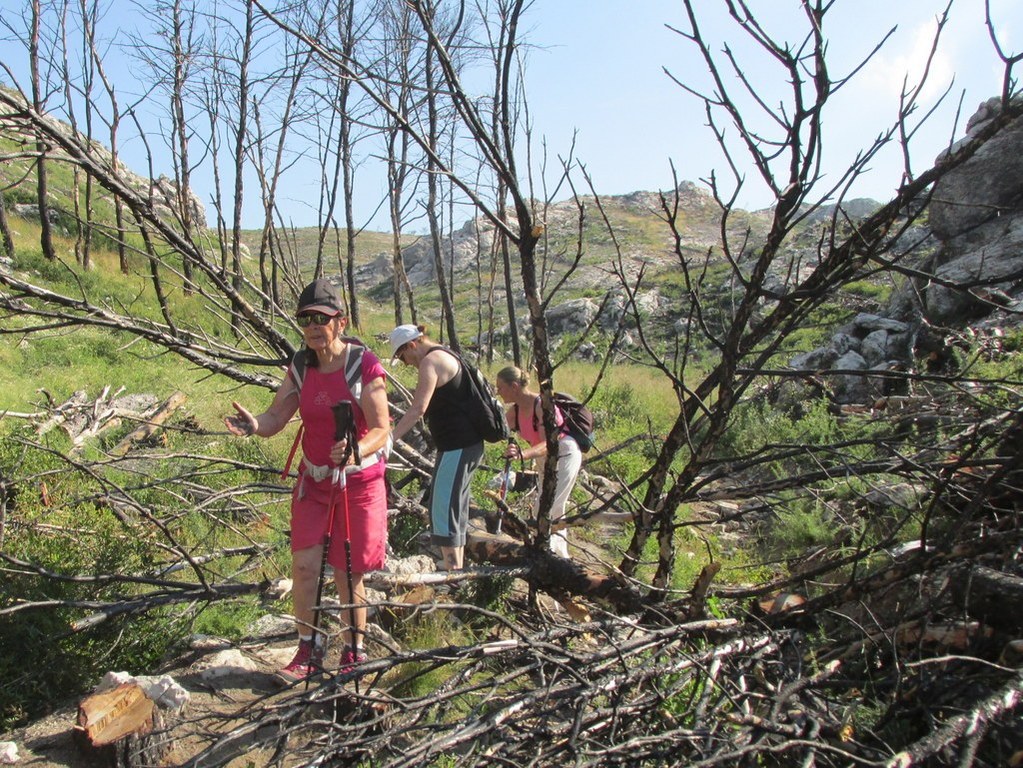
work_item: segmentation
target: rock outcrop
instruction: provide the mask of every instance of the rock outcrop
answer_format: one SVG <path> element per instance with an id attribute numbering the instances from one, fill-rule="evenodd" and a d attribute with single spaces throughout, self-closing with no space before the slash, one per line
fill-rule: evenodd
<path id="1" fill-rule="evenodd" d="M 862 372 L 924 367 L 932 371 L 952 354 L 944 337 L 945 331 L 969 329 L 973 333 L 1023 325 L 1023 195 L 1023 121 L 1021 117 L 983 145 L 971 159 L 942 178 L 934 188 L 928 214 L 931 235 L 938 245 L 916 270 L 929 278 L 916 277 L 894 296 L 883 315 L 859 315 L 836 332 L 827 346 L 794 357 L 789 364 L 799 370 L 836 373 L 827 377 L 833 399 L 840 404 L 863 403 L 887 392 L 891 378 L 863 376 Z M 999 101 L 995 98 L 984 103 L 968 123 L 966 137 L 948 151 L 954 151 L 973 138 L 999 112 Z"/>
<path id="2" fill-rule="evenodd" d="M 936 277 L 925 284 L 916 283 L 923 317 L 930 323 L 940 325 L 961 325 L 962 320 L 986 317 L 1002 307 L 1018 310 L 1023 308 L 1023 151 L 1023 119 L 1018 119 L 979 149 L 973 158 L 943 178 L 935 187 L 929 210 L 930 227 L 941 246 L 925 269 Z M 999 113 L 998 98 L 984 103 L 968 123 L 967 136 L 950 151 L 969 140 Z"/>

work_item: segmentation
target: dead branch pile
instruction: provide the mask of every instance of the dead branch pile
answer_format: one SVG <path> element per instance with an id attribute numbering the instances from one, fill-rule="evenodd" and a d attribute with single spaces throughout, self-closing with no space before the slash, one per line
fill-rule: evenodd
<path id="1" fill-rule="evenodd" d="M 37 433 L 41 436 L 57 427 L 63 428 L 71 438 L 74 449 L 79 449 L 87 442 L 110 430 L 119 427 L 124 421 L 140 425 L 123 439 L 114 450 L 115 455 L 125 455 L 133 444 L 149 438 L 155 431 L 184 401 L 182 393 L 175 393 L 162 404 L 158 404 L 156 398 L 150 395 L 124 395 L 124 387 L 112 392 L 108 385 L 92 400 L 84 389 L 77 391 L 62 404 L 51 403 L 46 413 L 20 415 L 38 421 Z M 44 391 L 44 395 L 49 399 L 49 394 Z"/>
<path id="2" fill-rule="evenodd" d="M 1019 748 L 1023 649 L 1023 554 L 1020 513 L 1023 469 L 1019 417 L 1006 417 L 999 424 L 979 425 L 960 436 L 955 458 L 930 456 L 933 482 L 923 539 L 900 547 L 889 541 L 811 552 L 783 578 L 742 588 L 713 584 L 716 567 L 709 567 L 688 596 L 665 600 L 611 569 L 601 572 L 539 552 L 530 544 L 536 528 L 508 512 L 502 537 L 476 533 L 467 550 L 477 565 L 464 579 L 514 578 L 532 592 L 586 603 L 585 612 L 548 616 L 526 597 L 515 597 L 499 614 L 469 602 L 425 605 L 388 597 L 380 607 L 411 612 L 443 610 L 462 626 L 489 627 L 477 641 L 458 646 L 380 651 L 358 671 L 223 717 L 242 727 L 204 722 L 208 745 L 193 764 L 216 765 L 257 746 L 278 754 L 275 764 L 347 764 L 370 759 L 378 766 L 421 766 L 442 756 L 463 765 L 738 765 L 771 759 L 780 764 L 831 766 L 878 765 L 1007 764 Z M 251 595 L 266 586 L 250 575 L 263 570 L 268 550 L 260 545 L 214 548 L 218 533 L 261 518 L 262 496 L 286 497 L 286 484 L 213 487 L 220 470 L 275 471 L 221 458 L 137 452 L 101 461 L 62 458 L 90 481 L 55 489 L 70 510 L 88 502 L 112 510 L 128 537 L 158 535 L 165 556 L 141 573 L 73 577 L 89 599 L 18 601 L 0 608 L 7 619 L 42 610 L 69 610 L 69 632 L 92 632 L 130 615 Z M 177 527 L 183 499 L 209 520 L 209 553 L 184 546 Z M 4 553 L 7 574 L 58 583 L 71 577 Z M 764 488 L 757 505 L 724 504 L 701 525 L 729 525 L 771 499 Z M 984 462 L 964 459 L 977 436 L 996 441 Z M 46 524 L 37 534 L 87 541 L 90 534 Z M 580 519 L 628 502 L 596 498 Z M 412 581 L 381 577 L 376 586 L 396 595 Z M 156 465 L 173 472 L 158 490 L 152 480 Z M 410 497 L 400 500 L 409 511 L 418 507 Z M 13 485 L 32 485 L 31 475 Z"/>
<path id="3" fill-rule="evenodd" d="M 639 594 L 632 611 L 622 603 L 593 623 L 549 622 L 527 606 L 510 606 L 514 621 L 465 604 L 446 607 L 464 618 L 483 613 L 496 627 L 490 640 L 471 645 L 394 653 L 260 714 L 251 713 L 249 724 L 224 736 L 209 734 L 209 747 L 195 760 L 223 760 L 254 738 L 261 747 L 315 764 L 348 764 L 367 759 L 380 766 L 419 766 L 441 758 L 460 765 L 661 765 L 725 766 L 763 764 L 832 766 L 1017 765 L 1023 740 L 1023 613 L 1017 609 L 1023 589 L 1023 536 L 1021 532 L 1023 457 L 1019 417 L 1006 416 L 997 429 L 981 424 L 961 434 L 954 461 L 945 454 L 933 464 L 936 482 L 928 503 L 923 540 L 897 547 L 885 542 L 809 554 L 790 577 L 749 588 L 709 587 L 722 618 L 706 618 L 705 582 L 683 601 L 653 601 Z M 519 575 L 535 589 L 586 595 L 596 610 L 613 604 L 524 546 L 479 537 L 471 551 L 506 563 L 533 563 Z M 978 435 L 997 436 L 990 460 L 978 463 L 964 459 Z M 445 681 L 425 694 L 402 693 L 426 676 Z"/>
<path id="4" fill-rule="evenodd" d="M 811 649 L 802 630 L 765 628 L 732 620 L 707 620 L 648 630 L 620 620 L 610 619 L 582 626 L 553 625 L 509 640 L 401 654 L 369 662 L 357 675 L 335 678 L 316 691 L 297 692 L 288 702 L 258 714 L 251 710 L 249 724 L 224 736 L 210 736 L 210 746 L 195 759 L 195 764 L 220 764 L 255 743 L 307 764 L 350 764 L 369 759 L 377 766 L 415 766 L 443 758 L 459 765 L 661 765 L 731 766 L 771 757 L 782 765 L 912 765 L 942 753 L 973 749 L 1000 726 L 1002 739 L 1020 705 L 1020 671 L 984 671 L 977 660 L 960 664 L 997 685 L 988 696 L 961 701 L 957 715 L 895 756 L 873 729 L 885 716 L 867 703 L 841 660 L 821 664 L 806 656 Z M 423 696 L 395 696 L 404 683 L 441 670 L 447 683 Z"/>

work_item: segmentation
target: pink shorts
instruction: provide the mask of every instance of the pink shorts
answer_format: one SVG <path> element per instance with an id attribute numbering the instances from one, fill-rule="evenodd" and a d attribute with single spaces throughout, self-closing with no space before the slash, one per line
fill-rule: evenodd
<path id="1" fill-rule="evenodd" d="M 327 529 L 328 513 L 332 497 L 335 511 L 327 562 L 336 568 L 344 569 L 346 565 L 344 541 L 350 536 L 353 573 L 363 573 L 384 568 L 387 538 L 387 506 L 384 479 L 385 463 L 381 463 L 348 477 L 346 487 L 343 491 L 333 484 L 330 477 L 318 483 L 304 474 L 304 468 L 292 495 L 291 520 L 291 548 L 293 552 L 322 544 Z M 346 519 L 350 522 L 351 532 L 346 529 Z"/>

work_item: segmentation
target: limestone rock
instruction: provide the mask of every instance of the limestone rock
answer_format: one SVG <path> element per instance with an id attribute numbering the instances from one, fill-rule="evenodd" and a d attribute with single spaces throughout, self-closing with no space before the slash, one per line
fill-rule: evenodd
<path id="1" fill-rule="evenodd" d="M 1023 192 L 1023 120 L 1018 120 L 982 146 L 971 159 L 939 181 L 935 188 L 929 215 L 931 229 L 941 240 L 949 240 L 970 229 L 1014 209 L 1018 211 Z M 993 98 L 982 104 L 966 126 L 968 136 L 952 148 L 953 152 L 972 137 L 998 114 L 999 99 Z"/>
<path id="2" fill-rule="evenodd" d="M 202 658 L 191 667 L 190 671 L 196 673 L 204 680 L 214 680 L 218 678 L 233 675 L 251 673 L 260 670 L 259 664 L 241 652 L 236 649 L 228 649 Z"/>

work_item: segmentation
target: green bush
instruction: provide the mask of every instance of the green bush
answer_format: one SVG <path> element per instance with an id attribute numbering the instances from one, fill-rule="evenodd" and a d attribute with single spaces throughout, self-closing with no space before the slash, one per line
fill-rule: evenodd
<path id="1" fill-rule="evenodd" d="M 8 505 L 4 549 L 10 557 L 27 564 L 0 581 L 0 607 L 8 609 L 18 605 L 42 604 L 40 608 L 28 608 L 9 614 L 0 625 L 0 679 L 5 680 L 0 697 L 0 728 L 7 729 L 40 715 L 59 698 L 92 686 L 108 669 L 124 669 L 133 673 L 147 672 L 174 642 L 177 635 L 170 620 L 159 610 L 140 617 L 122 614 L 76 630 L 74 622 L 99 614 L 103 604 L 132 597 L 136 590 L 130 583 L 103 578 L 111 575 L 140 573 L 152 559 L 152 542 L 127 534 L 118 519 L 94 504 L 80 503 L 65 509 L 63 499 L 86 490 L 88 478 L 69 476 L 65 469 L 59 473 L 52 454 L 29 450 L 12 463 L 12 452 L 5 450 L 0 474 L 27 478 L 13 483 L 13 500 Z M 38 578 L 39 569 L 62 578 Z M 40 482 L 49 485 L 44 504 Z"/>
<path id="2" fill-rule="evenodd" d="M 210 635 L 235 641 L 245 639 L 245 629 L 266 612 L 255 597 L 229 601 L 222 601 L 205 605 L 197 612 L 191 626 L 193 633 Z"/>
<path id="3" fill-rule="evenodd" d="M 788 506 L 780 505 L 776 523 L 770 527 L 769 546 L 778 557 L 795 557 L 803 554 L 809 549 L 833 542 L 837 533 L 834 519 L 827 508 L 820 503 L 810 504 L 794 502 Z"/>

